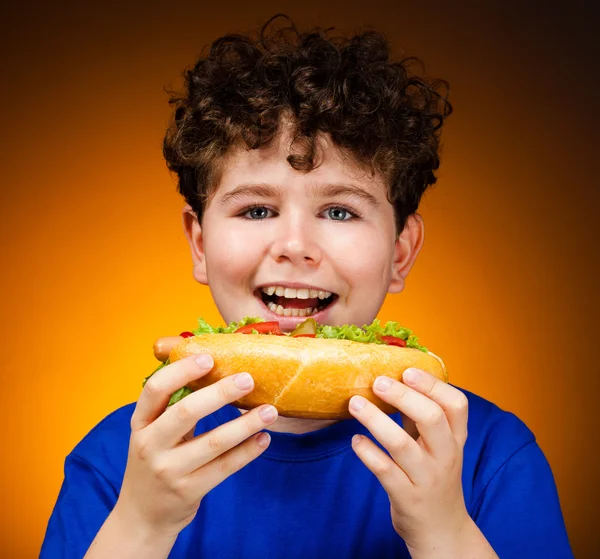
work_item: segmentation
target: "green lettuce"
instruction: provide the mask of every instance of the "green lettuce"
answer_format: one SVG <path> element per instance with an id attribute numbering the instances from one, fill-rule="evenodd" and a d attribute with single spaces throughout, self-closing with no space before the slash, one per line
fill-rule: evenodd
<path id="1" fill-rule="evenodd" d="M 353 341 L 368 343 L 384 344 L 382 336 L 393 336 L 406 341 L 406 346 L 412 348 L 427 352 L 427 348 L 418 343 L 418 338 L 412 334 L 412 330 L 401 326 L 398 322 L 389 321 L 382 327 L 379 319 L 375 319 L 370 325 L 365 325 L 361 328 L 354 325 L 333 326 L 325 325 L 319 325 L 317 329 L 317 333 L 316 337 L 334 339 L 345 339 Z"/>
<path id="2" fill-rule="evenodd" d="M 202 318 L 198 318 L 198 327 L 191 332 L 195 335 L 205 334 L 208 333 L 212 334 L 223 333 L 232 333 L 239 328 L 251 324 L 264 322 L 264 319 L 257 317 L 245 317 L 239 322 L 232 322 L 227 326 L 222 326 L 212 327 Z"/>
<path id="3" fill-rule="evenodd" d="M 327 325 L 319 325 L 317 328 L 316 338 L 340 339 L 344 339 L 358 342 L 369 343 L 382 343 L 375 332 L 372 332 L 354 325 L 333 326 Z"/>
<path id="4" fill-rule="evenodd" d="M 182 388 L 178 390 L 174 393 L 172 394 L 167 407 L 171 406 L 179 401 L 193 392 L 192 390 L 187 387 L 182 387 Z"/>

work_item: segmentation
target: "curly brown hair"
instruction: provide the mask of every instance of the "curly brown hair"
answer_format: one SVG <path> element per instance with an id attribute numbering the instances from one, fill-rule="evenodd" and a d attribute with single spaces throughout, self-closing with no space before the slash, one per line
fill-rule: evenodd
<path id="1" fill-rule="evenodd" d="M 172 121 L 164 138 L 163 149 L 168 168 L 177 174 L 179 191 L 201 221 L 204 209 L 219 182 L 224 157 L 232 146 L 245 144 L 249 150 L 269 145 L 279 132 L 283 118 L 290 118 L 293 125 L 292 146 L 299 147 L 286 159 L 295 170 L 307 172 L 319 165 L 317 136 L 321 133 L 329 134 L 334 144 L 363 168 L 382 175 L 388 187 L 388 200 L 394 205 L 397 233 L 403 230 L 407 217 L 416 211 L 424 191 L 437 180 L 433 172 L 439 168 L 439 135 L 444 119 L 452 113 L 452 107 L 447 99 L 449 87 L 445 80 L 427 80 L 408 71 L 412 62 L 421 62 L 413 56 L 392 63 L 387 38 L 381 32 L 367 31 L 348 37 L 329 37 L 330 29 L 317 28 L 301 34 L 287 16 L 279 13 L 266 23 L 255 38 L 249 35 L 231 34 L 215 40 L 206 55 L 201 55 L 191 70 L 186 70 L 184 90 L 181 94 L 173 93 L 169 101 L 175 108 Z M 271 23 L 280 16 L 288 20 L 289 26 L 270 30 Z"/>

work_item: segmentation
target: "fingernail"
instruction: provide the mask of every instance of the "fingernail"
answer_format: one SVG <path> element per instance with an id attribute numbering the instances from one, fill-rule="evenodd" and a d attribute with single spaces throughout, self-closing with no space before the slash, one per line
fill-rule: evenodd
<path id="1" fill-rule="evenodd" d="M 263 432 L 257 436 L 257 440 L 259 447 L 263 448 L 267 447 L 270 441 L 271 436 L 267 433 Z"/>
<path id="2" fill-rule="evenodd" d="M 392 386 L 393 382 L 389 377 L 381 376 L 375 380 L 374 387 L 375 388 L 380 391 L 386 391 Z"/>
<path id="3" fill-rule="evenodd" d="M 195 359 L 197 365 L 203 368 L 210 367 L 213 365 L 213 361 L 212 357 L 208 354 L 199 354 Z"/>
<path id="4" fill-rule="evenodd" d="M 264 421 L 268 423 L 272 422 L 277 416 L 277 409 L 273 406 L 269 406 L 262 408 L 259 410 L 259 414 L 263 421 Z"/>
<path id="5" fill-rule="evenodd" d="M 251 388 L 253 385 L 253 379 L 249 373 L 240 373 L 234 377 L 234 382 L 239 389 L 245 390 Z"/>
<path id="6" fill-rule="evenodd" d="M 365 406 L 366 402 L 366 401 L 363 397 L 359 396 L 353 396 L 350 401 L 350 407 L 355 411 L 360 411 Z"/>
<path id="7" fill-rule="evenodd" d="M 409 368 L 404 371 L 403 375 L 403 379 L 409 383 L 414 384 L 418 383 L 422 377 L 422 372 L 417 369 L 413 368 Z"/>

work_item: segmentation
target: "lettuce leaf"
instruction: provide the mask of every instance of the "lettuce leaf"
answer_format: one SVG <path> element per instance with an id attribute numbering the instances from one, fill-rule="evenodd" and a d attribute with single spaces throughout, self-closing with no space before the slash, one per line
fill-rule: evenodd
<path id="1" fill-rule="evenodd" d="M 358 342 L 369 343 L 383 343 L 379 338 L 375 332 L 372 332 L 354 325 L 333 326 L 327 325 L 319 325 L 317 328 L 316 338 L 340 339 L 344 339 Z"/>
<path id="2" fill-rule="evenodd" d="M 427 348 L 418 343 L 418 338 L 412 334 L 412 330 L 401 326 L 398 322 L 389 321 L 382 327 L 379 319 L 375 319 L 370 325 L 365 325 L 361 328 L 354 325 L 335 326 L 323 325 L 318 325 L 316 337 L 334 339 L 346 339 L 359 342 L 383 344 L 382 336 L 393 336 L 406 341 L 408 347 L 427 352 Z"/>
<path id="3" fill-rule="evenodd" d="M 410 329 L 403 327 L 398 323 L 394 321 L 388 321 L 383 328 L 379 320 L 375 319 L 370 325 L 364 327 L 368 330 L 376 333 L 380 336 L 393 336 L 401 339 L 407 342 L 407 347 L 418 349 L 424 352 L 428 351 L 426 347 L 419 344 L 418 339 L 412 332 Z"/>
<path id="4" fill-rule="evenodd" d="M 264 319 L 257 317 L 245 317 L 239 322 L 232 322 L 227 326 L 222 326 L 212 327 L 202 318 L 198 318 L 198 328 L 197 328 L 191 332 L 195 335 L 205 334 L 208 333 L 212 334 L 221 333 L 232 333 L 240 327 L 255 323 L 264 322 Z"/>
<path id="5" fill-rule="evenodd" d="M 169 407 L 180 401 L 182 399 L 192 393 L 193 391 L 187 387 L 182 387 L 182 388 L 178 390 L 174 393 L 172 394 L 168 404 L 167 407 Z"/>

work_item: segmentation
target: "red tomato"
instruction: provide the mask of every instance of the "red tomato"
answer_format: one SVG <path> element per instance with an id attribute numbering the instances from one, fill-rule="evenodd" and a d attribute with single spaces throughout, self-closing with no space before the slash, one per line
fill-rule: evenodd
<path id="1" fill-rule="evenodd" d="M 260 334 L 266 334 L 283 335 L 280 329 L 279 322 L 275 321 L 271 322 L 266 322 L 250 324 L 241 327 L 237 329 L 234 333 L 252 334 L 252 330 L 256 330 Z"/>
<path id="2" fill-rule="evenodd" d="M 394 336 L 382 336 L 382 339 L 386 344 L 401 347 L 406 347 L 406 341 L 401 339 Z"/>
<path id="3" fill-rule="evenodd" d="M 193 337 L 195 335 L 191 332 L 187 331 L 182 333 L 178 335 L 185 338 Z"/>
<path id="4" fill-rule="evenodd" d="M 317 336 L 314 334 L 299 334 L 292 337 L 303 337 L 314 338 Z"/>

